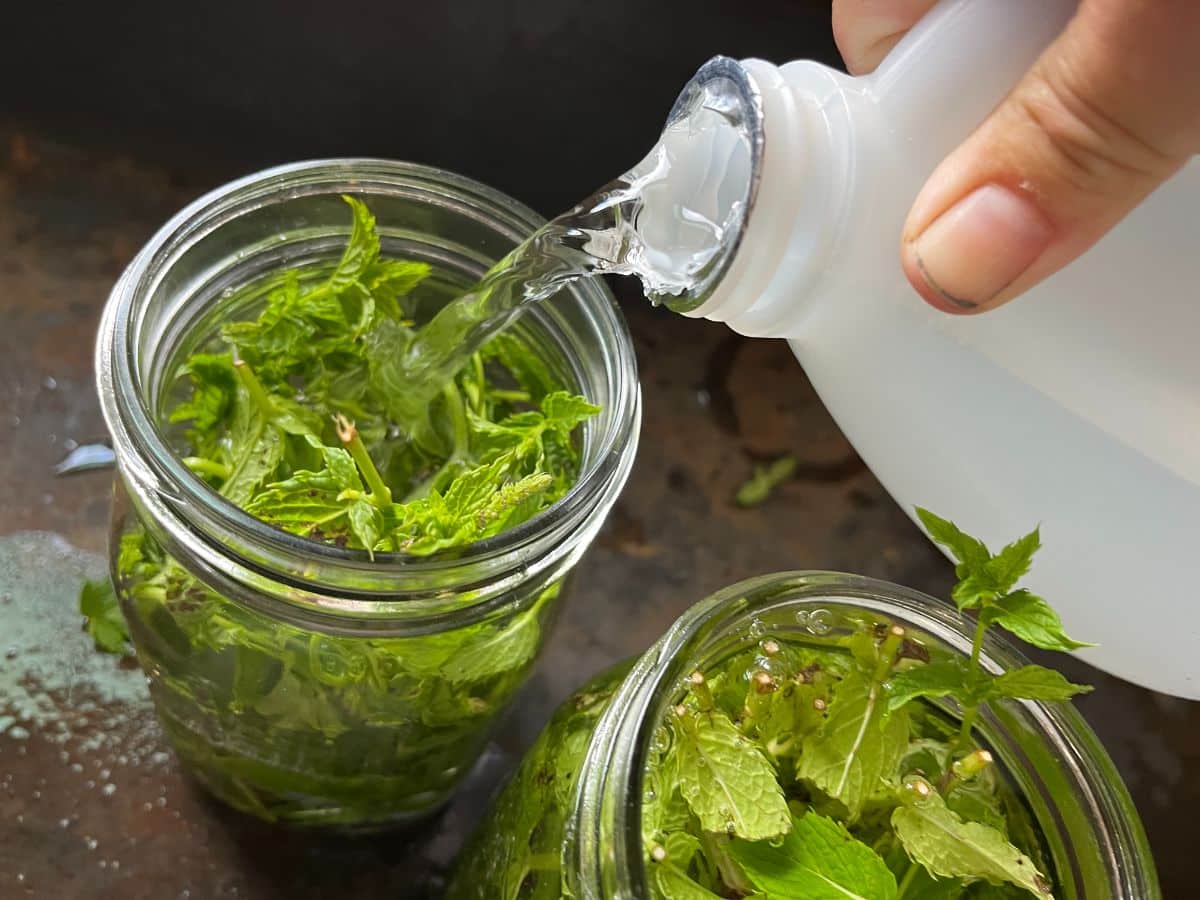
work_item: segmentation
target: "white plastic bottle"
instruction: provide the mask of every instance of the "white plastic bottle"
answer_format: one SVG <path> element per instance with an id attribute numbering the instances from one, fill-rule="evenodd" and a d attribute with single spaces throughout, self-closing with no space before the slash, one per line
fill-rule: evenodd
<path id="1" fill-rule="evenodd" d="M 902 507 L 927 506 L 982 537 L 994 547 L 1041 522 L 1044 545 L 1028 583 L 1061 611 L 1069 632 L 1102 645 L 1084 657 L 1113 674 L 1164 692 L 1200 700 L 1200 158 L 1196 158 L 1086 255 L 1018 300 L 986 315 L 954 317 L 932 309 L 908 286 L 899 262 L 899 234 L 909 207 L 933 168 L 980 123 L 1067 22 L 1075 7 L 1068 0 L 947 0 L 914 29 L 871 76 L 853 78 L 812 62 L 742 63 L 760 96 L 763 141 L 757 190 L 733 261 L 707 302 L 686 314 L 718 320 L 747 335 L 787 338 L 821 396 L 870 467 Z"/>

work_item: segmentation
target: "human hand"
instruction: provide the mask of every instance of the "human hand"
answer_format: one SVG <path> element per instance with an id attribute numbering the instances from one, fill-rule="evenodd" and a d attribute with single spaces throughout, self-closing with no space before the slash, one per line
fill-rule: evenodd
<path id="1" fill-rule="evenodd" d="M 912 206 L 901 237 L 901 256 L 907 278 L 926 301 L 947 313 L 973 313 L 993 309 L 1020 295 L 1082 254 L 1200 149 L 1200 3 L 1195 0 L 1082 0 L 1072 21 L 985 122 L 937 167 Z M 833 26 L 838 46 L 852 74 L 870 72 L 911 27 L 933 6 L 936 0 L 833 0 Z"/>

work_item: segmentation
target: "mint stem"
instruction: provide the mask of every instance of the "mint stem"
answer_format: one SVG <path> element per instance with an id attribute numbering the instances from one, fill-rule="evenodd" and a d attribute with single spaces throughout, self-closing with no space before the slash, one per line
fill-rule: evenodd
<path id="1" fill-rule="evenodd" d="M 183 459 L 184 464 L 193 472 L 212 475 L 226 480 L 231 472 L 230 467 L 221 463 L 201 457 L 190 456 Z"/>
<path id="2" fill-rule="evenodd" d="M 977 622 L 968 669 L 967 677 L 970 684 L 974 684 L 978 679 L 980 672 L 980 659 L 983 640 L 988 625 L 981 614 Z M 960 749 L 970 746 L 971 734 L 979 712 L 979 702 L 971 704 L 964 704 L 963 716 L 957 742 Z"/>
<path id="3" fill-rule="evenodd" d="M 276 412 L 273 404 L 268 394 L 247 363 L 241 359 L 234 361 L 234 368 L 239 378 L 249 394 L 252 400 L 266 419 L 273 418 Z"/>
<path id="4" fill-rule="evenodd" d="M 353 423 L 340 414 L 335 417 L 335 425 L 338 437 L 351 455 L 362 474 L 371 492 L 370 499 L 379 508 L 392 503 L 391 491 L 382 479 Z"/>
<path id="5" fill-rule="evenodd" d="M 902 879 L 899 884 L 896 896 L 896 900 L 902 900 L 913 883 L 918 871 L 918 865 L 910 861 L 907 869 Z"/>

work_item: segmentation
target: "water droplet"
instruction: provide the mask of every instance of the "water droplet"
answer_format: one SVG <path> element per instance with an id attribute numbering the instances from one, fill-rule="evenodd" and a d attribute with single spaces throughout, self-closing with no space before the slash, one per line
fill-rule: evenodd
<path id="1" fill-rule="evenodd" d="M 77 441 L 69 438 L 64 440 L 62 445 L 65 450 L 69 452 L 75 450 L 79 446 Z"/>
<path id="2" fill-rule="evenodd" d="M 751 622 L 748 628 L 748 633 L 751 638 L 755 640 L 761 639 L 766 633 L 766 625 L 759 619 L 755 618 Z"/>
<path id="3" fill-rule="evenodd" d="M 807 628 L 810 633 L 818 636 L 827 634 L 833 629 L 833 616 L 831 612 L 825 609 L 818 609 L 811 612 L 808 618 Z"/>
<path id="4" fill-rule="evenodd" d="M 72 772 L 77 773 L 82 773 L 83 767 L 80 763 L 76 762 L 71 764 L 70 768 Z"/>
<path id="5" fill-rule="evenodd" d="M 659 753 L 665 752 L 669 748 L 670 742 L 670 737 L 666 728 L 659 726 L 652 735 L 651 746 L 652 751 Z"/>

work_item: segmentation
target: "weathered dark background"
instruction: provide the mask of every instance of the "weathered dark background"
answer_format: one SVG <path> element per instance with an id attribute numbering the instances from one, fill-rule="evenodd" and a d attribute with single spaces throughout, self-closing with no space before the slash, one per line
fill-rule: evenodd
<path id="1" fill-rule="evenodd" d="M 2 15 L 0 65 L 0 897 L 174 899 L 436 897 L 441 875 L 495 784 L 566 693 L 606 664 L 642 650 L 686 607 L 711 591 L 753 574 L 805 567 L 856 570 L 944 595 L 952 573 L 859 462 L 781 342 L 740 340 L 719 326 L 650 310 L 628 285 L 617 285 L 637 342 L 647 409 L 639 460 L 623 498 L 579 572 L 575 593 L 535 678 L 472 784 L 440 819 L 411 833 L 359 840 L 327 839 L 276 831 L 214 807 L 188 787 L 162 742 L 134 674 L 93 658 L 72 611 L 80 580 L 102 572 L 110 476 L 103 472 L 56 479 L 51 469 L 69 446 L 103 436 L 91 374 L 91 344 L 101 304 L 122 267 L 160 222 L 202 191 L 266 164 L 325 155 L 374 155 L 427 162 L 473 175 L 550 214 L 561 209 L 641 156 L 683 82 L 710 54 L 834 60 L 825 4 L 776 1 L 695 3 L 629 0 L 587 5 L 541 0 L 459 3 L 302 2 L 61 4 L 45 1 L 9 5 Z M 1112 752 L 1142 811 L 1169 898 L 1194 895 L 1192 824 L 1184 816 L 1200 804 L 1200 707 L 1132 688 L 1079 666 L 1070 673 L 1099 687 L 1079 704 Z M 755 462 L 788 451 L 802 458 L 799 476 L 759 509 L 736 509 L 731 495 Z"/>

